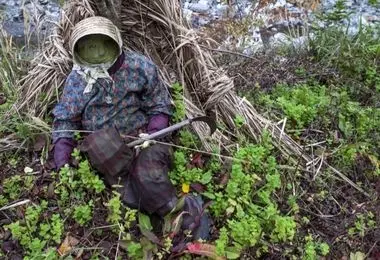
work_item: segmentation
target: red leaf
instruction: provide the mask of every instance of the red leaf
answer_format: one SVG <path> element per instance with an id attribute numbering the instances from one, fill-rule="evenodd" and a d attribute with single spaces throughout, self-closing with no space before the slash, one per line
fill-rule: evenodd
<path id="1" fill-rule="evenodd" d="M 206 187 L 203 185 L 199 183 L 192 183 L 190 186 L 192 190 L 196 191 L 198 193 L 202 193 L 206 191 Z"/>
<path id="2" fill-rule="evenodd" d="M 229 180 L 229 175 L 227 174 L 223 174 L 220 179 L 219 181 L 219 185 L 225 186 L 228 182 Z"/>
<path id="3" fill-rule="evenodd" d="M 198 255 L 205 256 L 218 260 L 222 260 L 227 259 L 216 254 L 216 249 L 214 245 L 200 243 L 198 242 L 193 242 L 195 243 L 191 243 L 187 244 L 187 251 L 185 252 Z"/>
<path id="4" fill-rule="evenodd" d="M 199 168 L 203 168 L 204 164 L 204 161 L 203 161 L 200 153 L 196 153 L 193 157 L 191 161 L 191 164 L 196 167 Z"/>

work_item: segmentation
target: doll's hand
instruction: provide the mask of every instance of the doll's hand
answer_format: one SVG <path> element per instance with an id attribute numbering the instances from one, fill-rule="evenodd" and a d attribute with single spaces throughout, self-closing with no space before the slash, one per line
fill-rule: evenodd
<path id="1" fill-rule="evenodd" d="M 69 163 L 71 158 L 71 154 L 73 151 L 75 144 L 74 140 L 67 138 L 61 138 L 55 143 L 54 150 L 54 163 L 55 161 L 56 170 L 58 170 L 64 166 L 64 165 Z"/>
<path id="2" fill-rule="evenodd" d="M 136 150 L 138 152 L 143 149 L 146 148 L 155 143 L 155 141 L 153 140 L 147 140 L 145 141 L 141 144 L 134 147 Z M 142 133 L 140 135 L 139 133 L 139 138 L 144 139 L 148 137 L 149 135 L 150 134 Z"/>

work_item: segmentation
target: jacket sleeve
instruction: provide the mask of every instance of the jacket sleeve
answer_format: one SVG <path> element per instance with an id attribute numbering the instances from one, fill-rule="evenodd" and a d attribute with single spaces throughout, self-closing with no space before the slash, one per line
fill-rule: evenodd
<path id="1" fill-rule="evenodd" d="M 145 111 L 149 118 L 156 115 L 163 114 L 171 117 L 172 111 L 172 102 L 169 91 L 164 84 L 160 78 L 158 72 L 157 67 L 153 64 L 148 64 L 144 71 L 145 71 L 145 76 L 147 80 L 144 91 L 142 97 L 142 109 Z"/>
<path id="2" fill-rule="evenodd" d="M 63 93 L 60 100 L 55 107 L 53 111 L 54 118 L 53 125 L 53 143 L 55 143 L 61 138 L 73 139 L 75 130 L 81 130 L 81 115 L 84 109 L 85 105 L 85 100 L 83 92 L 85 87 L 85 82 L 76 71 L 72 71 L 66 80 L 64 88 Z"/>

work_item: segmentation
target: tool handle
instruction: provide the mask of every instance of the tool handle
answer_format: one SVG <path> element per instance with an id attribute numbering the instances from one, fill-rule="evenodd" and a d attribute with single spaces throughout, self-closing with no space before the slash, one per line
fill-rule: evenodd
<path id="1" fill-rule="evenodd" d="M 127 144 L 128 147 L 133 147 L 137 145 L 139 145 L 148 140 L 152 140 L 154 139 L 163 137 L 174 131 L 179 129 L 191 123 L 191 119 L 188 119 L 181 122 L 163 129 L 149 135 L 143 138 L 138 139 Z"/>
<path id="2" fill-rule="evenodd" d="M 164 137 L 165 136 L 172 132 L 192 123 L 198 121 L 202 122 L 207 123 L 210 129 L 210 135 L 212 135 L 216 129 L 216 125 L 215 121 L 210 118 L 206 116 L 201 116 L 197 117 L 191 118 L 178 123 L 158 131 L 147 136 L 143 138 L 138 139 L 127 144 L 128 148 L 129 146 L 130 148 L 143 143 L 146 141 L 151 140 L 158 138 Z"/>

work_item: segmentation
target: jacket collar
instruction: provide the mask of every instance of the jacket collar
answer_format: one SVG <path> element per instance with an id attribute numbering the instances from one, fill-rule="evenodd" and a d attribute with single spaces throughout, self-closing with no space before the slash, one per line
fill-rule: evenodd
<path id="1" fill-rule="evenodd" d="M 121 67 L 124 61 L 125 57 L 125 52 L 124 54 L 123 50 L 121 54 L 112 66 L 107 70 L 109 74 L 115 74 Z"/>

